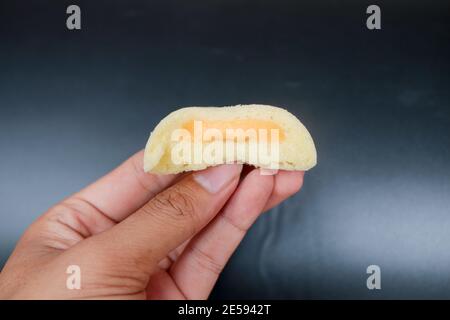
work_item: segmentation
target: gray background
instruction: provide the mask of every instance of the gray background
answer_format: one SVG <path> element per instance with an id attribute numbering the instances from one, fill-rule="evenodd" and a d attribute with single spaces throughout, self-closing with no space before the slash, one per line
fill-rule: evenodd
<path id="1" fill-rule="evenodd" d="M 450 298 L 450 76 L 449 1 L 376 1 L 382 8 L 382 30 L 373 32 L 365 28 L 365 10 L 371 1 L 180 1 L 26 1 L 0 0 L 0 265 L 6 260 L 23 230 L 51 205 L 81 188 L 110 170 L 144 145 L 150 131 L 163 116 L 180 106 L 197 105 L 231 105 L 241 103 L 264 103 L 286 107 L 303 121 L 314 137 L 318 153 L 318 166 L 307 173 L 302 192 L 261 218 L 250 232 L 226 268 L 212 296 L 221 298 Z M 82 7 L 82 31 L 70 32 L 65 27 L 65 8 L 74 2 Z M 380 265 L 382 272 L 382 291 L 369 291 L 366 287 L 366 267 L 371 264 Z"/>

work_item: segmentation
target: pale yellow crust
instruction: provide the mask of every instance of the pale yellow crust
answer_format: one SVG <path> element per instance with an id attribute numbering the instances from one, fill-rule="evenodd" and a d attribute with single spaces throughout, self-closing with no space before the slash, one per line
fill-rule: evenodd
<path id="1" fill-rule="evenodd" d="M 285 170 L 308 170 L 315 166 L 317 161 L 316 151 L 313 140 L 305 126 L 293 115 L 286 110 L 278 107 L 263 105 L 239 105 L 227 107 L 189 107 L 180 109 L 169 114 L 157 125 L 151 134 L 146 145 L 144 157 L 144 171 L 159 174 L 168 174 L 205 169 L 208 165 L 204 163 L 175 165 L 171 158 L 171 149 L 173 145 L 171 135 L 174 130 L 182 128 L 184 124 L 192 120 L 213 121 L 221 120 L 226 121 L 240 120 L 244 119 L 272 121 L 283 130 L 284 137 L 279 146 L 279 156 L 278 169 Z M 258 163 L 248 163 L 257 167 L 266 168 L 271 167 Z M 249 162 L 245 159 L 236 159 L 240 162 Z"/>

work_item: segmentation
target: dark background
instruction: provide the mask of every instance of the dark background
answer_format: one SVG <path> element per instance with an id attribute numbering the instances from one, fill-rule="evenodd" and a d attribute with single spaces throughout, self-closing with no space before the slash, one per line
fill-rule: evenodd
<path id="1" fill-rule="evenodd" d="M 46 1 L 0 0 L 0 265 L 4 263 L 24 229 L 51 205 L 81 188 L 110 170 L 145 145 L 149 133 L 162 117 L 181 106 L 262 103 L 285 107 L 300 118 L 314 137 L 318 153 L 318 166 L 306 174 L 304 187 L 300 193 L 261 218 L 252 229 L 226 268 L 211 297 L 221 298 L 450 298 L 450 18 L 450 1 L 255 1 L 219 0 L 197 1 Z M 66 8 L 70 4 L 80 5 L 82 12 L 82 31 L 66 30 Z M 366 28 L 366 7 L 377 3 L 382 9 L 382 30 L 371 31 Z M 372 264 L 381 266 L 382 290 L 366 289 L 366 267 Z"/>

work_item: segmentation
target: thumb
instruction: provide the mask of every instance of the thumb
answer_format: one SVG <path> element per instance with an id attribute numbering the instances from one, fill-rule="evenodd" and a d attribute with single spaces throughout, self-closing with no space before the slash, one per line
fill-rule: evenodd
<path id="1" fill-rule="evenodd" d="M 97 236 L 96 243 L 104 253 L 108 255 L 109 262 L 124 261 L 131 262 L 149 272 L 170 252 L 199 231 L 218 213 L 235 189 L 238 183 L 242 165 L 231 164 L 214 167 L 188 175 L 178 183 L 160 193 L 136 212 L 109 230 Z"/>

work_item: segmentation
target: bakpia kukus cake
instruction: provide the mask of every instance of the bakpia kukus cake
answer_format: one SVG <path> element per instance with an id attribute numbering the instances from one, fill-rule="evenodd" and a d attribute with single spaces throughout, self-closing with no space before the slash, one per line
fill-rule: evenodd
<path id="1" fill-rule="evenodd" d="M 144 159 L 144 171 L 159 174 L 172 174 L 188 171 L 201 170 L 211 166 L 228 163 L 245 163 L 262 169 L 301 170 L 305 171 L 315 167 L 317 160 L 316 149 L 311 135 L 302 123 L 292 114 L 286 110 L 278 107 L 252 104 L 222 107 L 189 107 L 178 109 L 162 119 L 151 133 L 145 148 Z"/>

